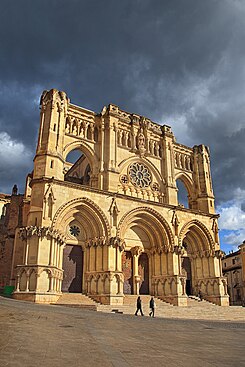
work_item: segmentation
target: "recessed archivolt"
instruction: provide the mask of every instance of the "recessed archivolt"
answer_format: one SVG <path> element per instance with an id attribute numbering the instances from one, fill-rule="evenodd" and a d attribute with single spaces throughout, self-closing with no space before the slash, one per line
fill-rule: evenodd
<path id="1" fill-rule="evenodd" d="M 201 253 L 206 252 L 204 251 L 213 253 L 215 248 L 215 244 L 213 239 L 212 236 L 207 228 L 204 224 L 197 220 L 192 220 L 184 225 L 181 230 L 179 236 L 178 242 L 179 246 L 181 246 L 184 240 L 187 239 L 192 249 L 192 252 L 196 252 L 196 250 L 200 252 Z"/>
<path id="2" fill-rule="evenodd" d="M 174 245 L 174 238 L 171 230 L 167 222 L 162 215 L 155 210 L 151 208 L 145 207 L 141 207 L 130 211 L 126 213 L 122 218 L 118 226 L 117 236 L 123 239 L 127 230 L 130 229 L 139 228 L 144 231 L 149 240 L 151 247 L 160 250 L 169 251 L 173 251 Z"/>
<path id="3" fill-rule="evenodd" d="M 79 221 L 79 219 L 82 220 L 83 225 L 87 238 L 87 239 L 102 236 L 107 238 L 110 237 L 110 226 L 108 221 L 105 215 L 98 205 L 91 200 L 85 197 L 83 198 L 77 198 L 70 201 L 62 205 L 57 211 L 54 217 L 52 225 L 53 228 L 62 228 L 64 232 L 67 225 L 75 219 Z"/>

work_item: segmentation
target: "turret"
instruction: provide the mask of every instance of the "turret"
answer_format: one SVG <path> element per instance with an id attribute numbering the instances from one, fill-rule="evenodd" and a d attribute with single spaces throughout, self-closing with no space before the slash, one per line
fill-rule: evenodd
<path id="1" fill-rule="evenodd" d="M 162 163 L 163 167 L 162 168 L 164 178 L 165 176 L 166 186 L 166 202 L 169 204 L 176 205 L 178 204 L 176 187 L 175 178 L 174 165 L 174 161 L 173 144 L 175 140 L 174 134 L 172 133 L 171 128 L 170 126 L 164 125 L 162 126 L 163 142 L 163 151 L 164 151 Z"/>
<path id="2" fill-rule="evenodd" d="M 212 183 L 210 169 L 210 155 L 209 148 L 203 145 L 193 146 L 194 156 L 194 171 L 196 179 L 195 182 L 197 189 L 197 205 L 199 210 L 210 213 L 215 213 L 214 202 L 214 196 L 212 187 Z"/>
<path id="3" fill-rule="evenodd" d="M 33 178 L 52 177 L 59 179 L 63 179 L 63 160 L 62 156 L 65 127 L 65 122 L 69 100 L 64 92 L 52 89 L 49 91 L 44 91 L 41 97 L 40 104 L 40 127 L 36 155 L 34 159 L 34 173 Z"/>

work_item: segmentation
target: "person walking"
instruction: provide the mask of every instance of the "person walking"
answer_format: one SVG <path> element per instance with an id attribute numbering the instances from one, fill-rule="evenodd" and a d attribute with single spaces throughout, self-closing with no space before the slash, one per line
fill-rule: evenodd
<path id="1" fill-rule="evenodd" d="M 138 296 L 137 301 L 137 306 L 136 304 L 137 308 L 137 309 L 135 313 L 135 316 L 137 316 L 139 310 L 141 314 L 141 316 L 144 316 L 142 309 L 142 302 L 140 296 Z"/>
<path id="2" fill-rule="evenodd" d="M 150 318 L 151 316 L 154 317 L 155 317 L 155 302 L 153 297 L 151 297 L 149 306 L 151 310 L 149 314 Z"/>

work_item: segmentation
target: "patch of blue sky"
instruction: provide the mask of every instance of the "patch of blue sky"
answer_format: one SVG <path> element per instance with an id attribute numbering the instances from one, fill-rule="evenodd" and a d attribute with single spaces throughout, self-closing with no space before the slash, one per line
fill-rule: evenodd
<path id="1" fill-rule="evenodd" d="M 226 251 L 224 252 L 229 253 L 229 251 L 236 251 L 241 243 L 240 239 L 241 233 L 241 231 L 239 230 L 231 230 L 221 229 L 219 232 L 221 250 Z"/>

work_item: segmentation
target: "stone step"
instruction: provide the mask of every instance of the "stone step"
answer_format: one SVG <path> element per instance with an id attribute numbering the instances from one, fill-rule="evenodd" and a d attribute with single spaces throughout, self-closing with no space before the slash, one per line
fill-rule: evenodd
<path id="1" fill-rule="evenodd" d="M 189 319 L 195 319 L 218 320 L 237 321 L 241 321 L 245 322 L 245 308 L 237 306 L 236 310 L 233 306 L 227 307 L 223 307 L 217 306 L 211 309 L 204 307 L 201 304 L 200 307 L 183 307 L 167 306 L 163 308 L 156 308 L 156 317 L 172 318 Z M 126 315 L 134 315 L 136 308 L 130 305 L 124 305 L 116 307 L 115 306 L 97 305 L 97 311 L 108 313 L 122 313 Z M 143 308 L 144 315 L 148 317 L 149 312 L 149 308 Z"/>
<path id="2" fill-rule="evenodd" d="M 126 305 L 131 305 L 136 307 L 136 306 L 138 295 L 125 295 L 123 304 Z M 142 303 L 142 307 L 144 306 L 148 306 L 149 308 L 149 303 L 152 296 L 150 295 L 140 295 L 140 296 Z M 153 297 L 156 305 L 156 307 L 161 306 L 171 306 L 171 307 L 173 306 L 168 303 L 163 301 L 156 297 Z"/>
<path id="3" fill-rule="evenodd" d="M 63 293 L 60 297 L 56 303 L 56 305 L 69 305 L 92 306 L 96 306 L 97 304 L 96 302 L 87 296 L 83 294 L 79 293 Z"/>
<path id="4" fill-rule="evenodd" d="M 57 304 L 57 303 L 53 305 L 58 306 L 60 306 L 76 308 L 88 309 L 89 310 L 97 311 L 97 305 L 84 304 L 74 303 L 75 304 L 70 303 L 66 303 L 62 304 L 62 303 Z"/>
<path id="5" fill-rule="evenodd" d="M 179 307 L 168 304 L 159 299 L 155 298 L 156 306 L 156 317 L 170 318 L 191 319 L 221 320 L 232 321 L 241 321 L 245 322 L 245 307 L 239 306 L 221 307 L 204 300 L 199 302 L 198 297 L 188 297 L 188 307 Z M 60 306 L 73 307 L 106 313 L 110 313 L 130 315 L 134 315 L 136 308 L 137 295 L 126 295 L 124 299 L 124 304 L 119 306 L 113 305 L 103 305 L 96 302 L 83 294 L 73 293 L 63 293 L 55 305 Z M 141 295 L 142 303 L 143 314 L 148 317 L 150 309 L 149 308 L 150 295 Z"/>
<path id="6" fill-rule="evenodd" d="M 136 310 L 136 307 L 138 295 L 125 295 L 124 300 L 124 304 L 122 305 L 98 305 L 97 307 L 97 311 L 103 312 L 107 312 L 129 314 L 134 314 Z M 171 308 L 175 307 L 174 306 L 167 303 L 155 297 L 154 296 L 155 305 L 157 310 L 163 314 L 165 313 L 165 309 Z M 153 296 L 150 295 L 140 295 L 140 296 L 142 303 L 142 309 L 144 314 L 148 315 L 150 311 L 149 305 L 151 297 Z"/>
<path id="7" fill-rule="evenodd" d="M 187 299 L 187 306 L 190 307 L 199 307 L 201 306 L 203 308 L 214 308 L 219 307 L 218 305 L 214 304 L 203 299 L 202 302 L 199 297 L 193 296 L 189 296 Z"/>

